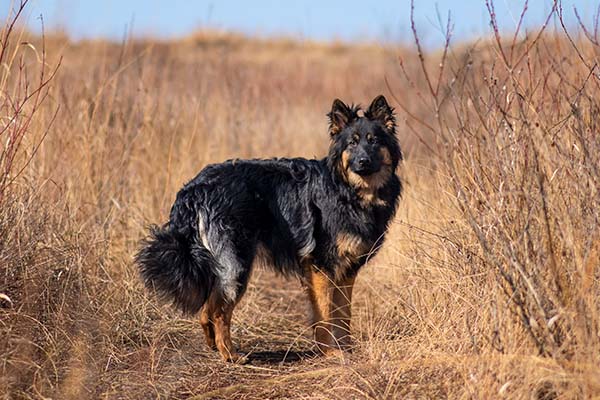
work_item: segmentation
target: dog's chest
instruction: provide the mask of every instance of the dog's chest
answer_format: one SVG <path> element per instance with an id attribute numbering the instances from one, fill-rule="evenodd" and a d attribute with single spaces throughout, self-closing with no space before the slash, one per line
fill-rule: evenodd
<path id="1" fill-rule="evenodd" d="M 362 236 L 358 234 L 347 232 L 339 232 L 335 239 L 335 245 L 338 257 L 341 263 L 348 264 L 354 264 L 360 260 L 363 257 L 367 256 L 372 250 L 373 243 Z"/>

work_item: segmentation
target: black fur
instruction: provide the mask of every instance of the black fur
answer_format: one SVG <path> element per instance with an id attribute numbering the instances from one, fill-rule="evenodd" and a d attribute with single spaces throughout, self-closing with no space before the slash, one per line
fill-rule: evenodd
<path id="1" fill-rule="evenodd" d="M 286 275 L 304 276 L 306 262 L 318 266 L 333 279 L 353 276 L 382 243 L 389 223 L 396 210 L 402 187 L 394 171 L 402 157 L 396 136 L 393 112 L 383 97 L 379 95 L 361 117 L 359 107 L 349 107 L 337 99 L 329 113 L 331 142 L 328 156 L 319 160 L 308 160 L 303 158 L 260 160 L 233 160 L 207 166 L 179 192 L 171 210 L 169 222 L 162 228 L 154 229 L 136 257 L 144 282 L 172 301 L 185 312 L 197 312 L 212 291 L 218 291 L 229 301 L 234 302 L 244 293 L 254 260 L 259 250 L 267 253 L 269 262 L 276 270 Z M 345 257 L 341 254 L 337 240 L 344 233 L 360 238 L 366 250 L 356 257 Z M 363 179 L 378 183 L 371 186 L 359 187 Z"/>
<path id="2" fill-rule="evenodd" d="M 153 288 L 164 298 L 171 301 L 184 312 L 192 314 L 198 312 L 212 290 L 215 280 L 216 261 L 204 247 L 193 241 L 189 241 L 189 236 L 168 226 L 161 228 L 153 226 L 150 233 L 150 237 L 144 240 L 142 247 L 136 258 L 142 276 L 147 286 Z"/>

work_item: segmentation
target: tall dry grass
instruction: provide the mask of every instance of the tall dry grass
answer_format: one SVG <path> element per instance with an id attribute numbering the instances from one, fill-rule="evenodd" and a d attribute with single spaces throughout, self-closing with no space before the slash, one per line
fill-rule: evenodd
<path id="1" fill-rule="evenodd" d="M 510 35 L 437 53 L 386 48 L 255 39 L 203 32 L 180 41 L 127 40 L 120 44 L 101 41 L 73 42 L 59 34 L 45 37 L 45 65 L 21 42 L 29 41 L 40 55 L 41 39 L 25 36 L 10 42 L 30 74 L 59 64 L 59 71 L 47 85 L 48 95 L 31 116 L 15 159 L 27 166 L 7 189 L 0 211 L 0 293 L 11 299 L 0 307 L 0 390 L 6 398 L 493 398 L 587 398 L 599 395 L 598 142 L 595 121 L 598 105 L 597 44 L 592 40 L 558 31 L 522 38 Z M 253 359 L 249 366 L 227 365 L 205 347 L 199 325 L 146 295 L 131 259 L 147 224 L 164 222 L 177 189 L 206 164 L 233 157 L 323 156 L 328 145 L 325 115 L 335 97 L 365 103 L 381 92 L 394 96 L 400 119 L 400 141 L 408 158 L 400 171 L 407 187 L 384 250 L 365 267 L 358 280 L 353 325 L 358 347 L 342 359 L 312 358 L 304 295 L 297 284 L 261 270 L 256 271 L 247 294 L 234 315 L 234 342 Z M 12 63 L 1 94 L 18 89 L 14 75 L 19 64 Z M 1 108 L 4 122 L 11 108 Z"/>

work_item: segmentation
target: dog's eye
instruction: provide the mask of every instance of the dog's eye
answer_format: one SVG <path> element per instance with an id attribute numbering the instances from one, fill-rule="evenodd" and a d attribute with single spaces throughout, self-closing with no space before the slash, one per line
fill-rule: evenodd
<path id="1" fill-rule="evenodd" d="M 357 144 L 357 140 L 354 138 L 352 138 L 348 143 L 348 145 L 352 146 L 356 146 Z"/>
<path id="2" fill-rule="evenodd" d="M 367 140 L 369 144 L 373 144 L 377 143 L 377 138 L 373 136 L 369 136 L 367 139 Z"/>

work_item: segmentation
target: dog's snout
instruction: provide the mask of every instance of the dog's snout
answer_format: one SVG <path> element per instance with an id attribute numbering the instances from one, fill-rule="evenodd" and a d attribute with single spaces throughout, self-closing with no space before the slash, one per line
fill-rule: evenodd
<path id="1" fill-rule="evenodd" d="M 365 157 L 360 157 L 358 161 L 360 167 L 366 167 L 370 166 L 371 162 L 371 161 L 369 158 Z"/>

